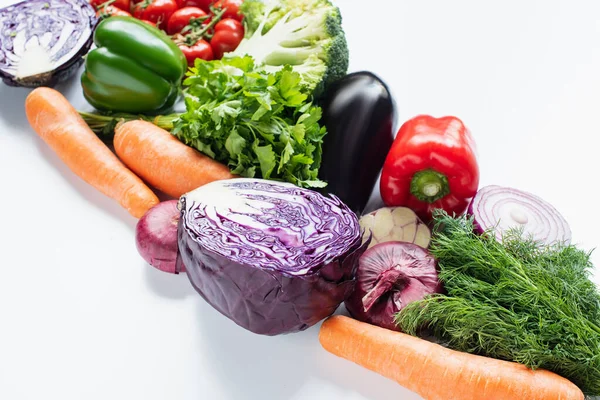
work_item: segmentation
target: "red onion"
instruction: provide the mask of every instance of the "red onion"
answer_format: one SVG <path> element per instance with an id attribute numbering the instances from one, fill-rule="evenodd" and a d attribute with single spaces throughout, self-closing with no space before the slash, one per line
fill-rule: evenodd
<path id="1" fill-rule="evenodd" d="M 394 320 L 396 314 L 409 303 L 419 300 L 430 294 L 441 292 L 442 286 L 438 279 L 435 259 L 427 250 L 415 244 L 396 241 L 391 241 L 378 244 L 367 250 L 360 258 L 357 273 L 357 280 L 355 290 L 345 303 L 347 309 L 354 318 L 378 326 L 393 330 L 398 330 Z"/>
<path id="2" fill-rule="evenodd" d="M 490 185 L 481 189 L 472 200 L 467 213 L 473 216 L 475 225 L 480 234 L 489 230 L 493 230 L 498 240 L 502 240 L 503 236 L 510 229 L 522 229 L 523 234 L 544 245 L 552 245 L 558 243 L 569 244 L 571 240 L 571 231 L 569 225 L 562 215 L 551 205 L 539 197 L 523 191 L 512 188 Z"/>
<path id="3" fill-rule="evenodd" d="M 178 244 L 178 239 L 177 235 L 180 213 L 177 200 L 169 200 L 160 203 L 149 210 L 137 223 L 135 235 L 136 243 L 136 247 L 139 253 L 145 261 L 155 268 L 165 272 L 177 274 L 186 270 L 180 269 L 182 265 L 177 266 Z"/>

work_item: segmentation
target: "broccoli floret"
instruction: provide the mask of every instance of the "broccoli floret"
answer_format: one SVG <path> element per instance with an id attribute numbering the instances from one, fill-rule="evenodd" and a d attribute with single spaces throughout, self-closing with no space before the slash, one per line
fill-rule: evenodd
<path id="1" fill-rule="evenodd" d="M 265 70 L 273 72 L 279 70 L 285 65 L 291 65 L 295 71 L 301 74 L 303 83 L 308 91 L 312 92 L 314 98 L 318 100 L 327 86 L 346 75 L 349 63 L 349 54 L 339 9 L 331 4 L 330 0 L 284 0 L 265 2 L 258 0 L 246 0 L 242 7 L 246 23 L 246 36 L 235 51 L 226 55 L 230 57 L 249 55 L 253 57 L 257 65 L 262 65 Z"/>

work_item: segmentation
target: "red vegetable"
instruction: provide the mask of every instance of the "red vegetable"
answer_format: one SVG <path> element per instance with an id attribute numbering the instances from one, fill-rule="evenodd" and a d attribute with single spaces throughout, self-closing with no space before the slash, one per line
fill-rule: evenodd
<path id="1" fill-rule="evenodd" d="M 393 330 L 398 330 L 394 320 L 395 315 L 408 304 L 414 301 L 420 300 L 427 295 L 441 292 L 442 286 L 438 279 L 436 268 L 436 261 L 428 251 L 415 244 L 396 241 L 391 241 L 378 244 L 367 250 L 360 258 L 356 279 L 356 288 L 345 303 L 346 307 L 354 318 L 372 324 Z"/>
<path id="2" fill-rule="evenodd" d="M 243 16 L 240 12 L 239 9 L 243 2 L 242 0 L 219 0 L 214 3 L 214 7 L 218 9 L 226 9 L 226 11 L 222 18 L 230 18 L 235 19 L 242 22 Z"/>
<path id="3" fill-rule="evenodd" d="M 181 32 L 188 24 L 189 26 L 191 20 L 207 17 L 207 13 L 201 9 L 197 7 L 184 7 L 174 12 L 171 16 L 168 21 L 167 28 L 167 32 L 170 36 Z"/>
<path id="4" fill-rule="evenodd" d="M 112 6 L 113 5 L 109 5 L 107 6 L 103 6 L 98 9 L 95 15 L 99 18 L 105 18 L 111 16 L 124 16 L 131 17 L 132 15 L 128 12 L 116 7 Z"/>
<path id="5" fill-rule="evenodd" d="M 153 0 L 149 2 L 144 1 L 136 4 L 134 7 L 133 16 L 142 20 L 147 20 L 156 23 L 158 27 L 163 28 L 167 23 L 172 14 L 179 8 L 175 0 Z"/>
<path id="6" fill-rule="evenodd" d="M 220 31 L 228 31 L 234 33 L 243 37 L 244 35 L 244 28 L 241 22 L 235 19 L 229 18 L 224 18 L 216 24 L 214 28 L 215 32 Z"/>
<path id="7" fill-rule="evenodd" d="M 183 6 L 188 7 L 198 7 L 202 9 L 207 12 L 211 11 L 210 10 L 210 5 L 215 2 L 213 1 L 215 0 L 181 0 L 183 4 Z"/>
<path id="8" fill-rule="evenodd" d="M 131 7 L 131 1 L 129 0 L 115 0 L 106 7 L 110 6 L 115 7 L 121 10 L 129 12 Z M 109 0 L 90 0 L 90 4 L 97 9 L 103 7 Z"/>
<path id="9" fill-rule="evenodd" d="M 230 52 L 236 49 L 239 44 L 243 38 L 243 36 L 229 30 L 219 30 L 221 31 L 216 31 L 211 40 L 210 44 L 212 48 L 214 55 L 214 59 L 221 59 L 224 53 Z"/>
<path id="10" fill-rule="evenodd" d="M 136 247 L 142 258 L 152 266 L 162 271 L 170 273 L 176 273 L 183 272 L 181 263 L 178 267 L 177 264 L 178 238 L 177 233 L 180 214 L 177 200 L 169 200 L 158 204 L 145 213 L 136 225 L 135 240 L 136 238 Z"/>
<path id="11" fill-rule="evenodd" d="M 477 191 L 479 183 L 479 169 L 475 152 L 475 145 L 471 134 L 461 120 L 452 116 L 437 118 L 425 115 L 420 115 L 404 123 L 400 129 L 384 164 L 380 185 L 381 196 L 386 206 L 405 206 L 414 210 L 420 218 L 428 222 L 431 218 L 433 209 L 440 208 L 451 214 L 459 215 L 465 212 L 470 201 Z"/>
<path id="12" fill-rule="evenodd" d="M 196 59 L 202 59 L 208 61 L 215 59 L 213 49 L 209 43 L 202 39 L 192 46 L 189 46 L 185 44 L 180 44 L 179 47 L 182 51 L 186 58 L 189 66 L 193 66 Z"/>

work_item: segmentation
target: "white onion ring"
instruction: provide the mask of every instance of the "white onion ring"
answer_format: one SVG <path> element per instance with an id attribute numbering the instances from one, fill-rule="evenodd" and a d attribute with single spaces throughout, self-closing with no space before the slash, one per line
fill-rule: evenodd
<path id="1" fill-rule="evenodd" d="M 468 214 L 473 216 L 476 228 L 480 234 L 489 230 L 494 230 L 497 240 L 502 240 L 503 235 L 512 228 L 522 229 L 524 235 L 543 245 L 570 244 L 571 240 L 571 231 L 569 225 L 563 216 L 551 205 L 536 195 L 512 188 L 491 185 L 480 189 L 469 205 Z"/>

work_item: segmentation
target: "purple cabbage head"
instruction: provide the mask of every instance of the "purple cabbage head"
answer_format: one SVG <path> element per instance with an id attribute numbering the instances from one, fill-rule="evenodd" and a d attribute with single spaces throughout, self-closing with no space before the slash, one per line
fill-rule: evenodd
<path id="1" fill-rule="evenodd" d="M 83 63 L 83 57 L 89 50 L 92 44 L 93 34 L 97 21 L 96 12 L 87 0 L 28 0 L 0 9 L 0 76 L 7 85 L 14 86 L 34 87 L 41 86 L 52 86 L 71 77 Z"/>
<path id="2" fill-rule="evenodd" d="M 316 192 L 285 183 L 264 180 L 240 178 L 213 182 L 181 197 L 181 216 L 178 229 L 179 262 L 183 263 L 192 284 L 201 296 L 216 309 L 242 327 L 258 334 L 273 335 L 302 331 L 332 314 L 354 289 L 358 260 L 370 241 L 362 242 L 357 216 L 335 196 L 326 197 Z"/>

